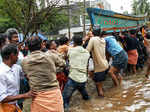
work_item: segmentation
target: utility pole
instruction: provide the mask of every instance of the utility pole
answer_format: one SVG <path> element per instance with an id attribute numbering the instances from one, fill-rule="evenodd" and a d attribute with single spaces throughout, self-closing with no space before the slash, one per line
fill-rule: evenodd
<path id="1" fill-rule="evenodd" d="M 71 30 L 70 32 L 71 24 L 71 15 L 70 17 L 71 13 L 70 6 L 70 2 L 71 1 L 67 0 L 68 13 L 68 31 L 69 41 L 71 38 Z"/>
<path id="2" fill-rule="evenodd" d="M 83 18 L 83 39 L 85 37 L 86 33 L 86 28 L 85 24 L 86 16 L 86 10 L 85 12 L 86 8 L 86 0 L 84 0 L 84 5 Z"/>

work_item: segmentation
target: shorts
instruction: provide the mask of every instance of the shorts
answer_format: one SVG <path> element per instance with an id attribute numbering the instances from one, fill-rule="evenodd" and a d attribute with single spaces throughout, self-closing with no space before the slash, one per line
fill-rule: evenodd
<path id="1" fill-rule="evenodd" d="M 105 81 L 106 77 L 107 74 L 109 69 L 107 69 L 107 70 L 102 72 L 98 72 L 94 73 L 93 81 L 94 80 L 96 82 L 100 82 Z"/>
<path id="2" fill-rule="evenodd" d="M 123 69 L 125 70 L 127 67 L 128 61 L 128 57 L 127 53 L 123 50 L 118 54 L 113 57 L 113 59 L 112 66 L 120 70 Z"/>

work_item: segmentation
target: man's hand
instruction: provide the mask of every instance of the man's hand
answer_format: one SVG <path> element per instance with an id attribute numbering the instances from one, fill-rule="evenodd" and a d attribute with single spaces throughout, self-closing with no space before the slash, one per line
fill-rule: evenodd
<path id="1" fill-rule="evenodd" d="M 8 96 L 3 100 L 1 101 L 5 103 L 7 102 L 16 101 L 14 100 L 24 99 L 36 97 L 37 93 L 33 91 L 30 91 L 27 93 L 14 96 Z"/>
<path id="2" fill-rule="evenodd" d="M 90 39 L 90 38 L 91 37 L 86 35 L 83 40 L 84 42 Z"/>
<path id="3" fill-rule="evenodd" d="M 36 97 L 37 93 L 31 90 L 32 91 L 30 91 L 26 93 L 25 92 L 25 97 L 28 98 Z"/>
<path id="4" fill-rule="evenodd" d="M 93 71 L 89 71 L 88 73 L 90 78 L 94 79 L 93 78 L 94 76 L 94 72 Z"/>

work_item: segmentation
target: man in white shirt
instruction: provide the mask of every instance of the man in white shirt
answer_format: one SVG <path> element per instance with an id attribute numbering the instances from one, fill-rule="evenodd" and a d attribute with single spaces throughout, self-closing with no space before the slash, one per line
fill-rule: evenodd
<path id="1" fill-rule="evenodd" d="M 18 35 L 19 34 L 17 30 L 18 29 L 13 28 L 9 28 L 6 32 L 7 35 L 10 43 L 12 43 L 18 46 L 18 49 L 20 47 Z M 19 65 L 21 65 L 22 61 L 24 58 L 23 53 L 19 51 L 17 63 Z"/>
<path id="2" fill-rule="evenodd" d="M 18 49 L 16 45 L 12 44 L 7 44 L 9 45 L 5 45 L 1 50 L 1 54 L 3 62 L 0 65 L 0 69 L 1 67 L 0 72 L 0 102 L 2 106 L 3 109 L 6 106 L 5 104 L 12 104 L 18 111 L 17 103 L 16 101 L 20 99 L 29 98 L 34 94 L 31 92 L 26 93 L 24 94 L 20 94 L 19 96 L 20 82 L 20 74 L 22 71 L 20 66 L 16 65 L 16 64 L 18 57 Z M 9 105 L 7 105 L 7 106 L 11 106 Z"/>
<path id="3" fill-rule="evenodd" d="M 75 90 L 77 90 L 81 93 L 82 97 L 84 100 L 88 100 L 89 98 L 89 97 L 85 88 L 85 87 L 87 80 L 88 76 L 87 74 L 88 60 L 90 56 L 89 52 L 85 49 L 82 46 L 82 38 L 80 37 L 73 37 L 74 45 L 74 47 L 69 49 L 68 52 L 69 64 L 70 68 L 70 72 L 68 77 L 69 77 L 64 89 L 63 93 L 64 105 L 65 110 L 68 110 L 69 106 L 69 102 L 72 95 Z"/>
<path id="4" fill-rule="evenodd" d="M 17 45 L 18 49 L 22 46 L 19 44 L 19 39 L 18 34 L 19 34 L 17 30 L 18 29 L 13 28 L 9 28 L 9 30 L 8 28 L 6 32 L 9 42 L 16 45 Z M 20 86 L 20 92 L 21 94 L 26 92 L 28 91 L 25 91 L 29 89 L 25 89 L 23 88 L 27 88 L 24 82 L 25 82 L 26 79 L 23 75 L 20 80 L 20 84 L 21 88 Z M 20 50 L 18 54 L 18 59 L 16 63 L 18 65 L 21 67 L 21 64 L 24 58 L 23 54 Z M 18 103 L 18 104 L 22 109 L 23 105 L 22 103 L 23 101 L 24 100 L 19 100 Z"/>

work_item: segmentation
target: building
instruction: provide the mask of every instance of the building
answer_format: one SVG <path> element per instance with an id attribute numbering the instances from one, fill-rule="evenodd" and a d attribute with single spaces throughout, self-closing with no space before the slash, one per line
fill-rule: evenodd
<path id="1" fill-rule="evenodd" d="M 81 15 L 83 15 L 82 11 L 83 13 L 83 7 L 81 11 L 81 7 L 80 6 L 82 6 L 83 6 L 84 2 L 83 4 L 83 0 L 70 0 L 71 10 L 70 8 L 71 19 L 75 19 L 74 18 L 75 15 L 76 22 L 75 24 L 72 20 L 71 23 L 70 22 L 71 26 L 71 28 L 70 29 L 72 37 L 75 34 L 82 34 L 83 32 L 83 16 Z M 86 0 L 86 7 L 101 8 L 105 9 L 106 10 L 111 10 L 111 5 L 105 0 Z M 66 34 L 68 37 L 68 28 L 63 28 L 65 29 L 59 30 L 59 34 L 64 34 L 62 35 Z M 87 33 L 90 27 L 90 20 L 88 19 L 85 20 L 86 26 L 86 31 Z M 65 5 L 67 5 L 67 2 L 64 2 Z M 79 7 L 79 3 L 80 5 Z"/>
<path id="2" fill-rule="evenodd" d="M 105 10 L 111 10 L 111 5 L 106 1 L 108 0 L 86 0 L 86 7 L 88 7 L 99 8 L 99 4 L 102 4 Z M 79 3 L 83 3 L 83 0 L 69 0 L 70 4 L 71 5 L 75 5 Z M 67 4 L 66 0 L 62 3 L 65 5 L 67 5 Z"/>
<path id="3" fill-rule="evenodd" d="M 105 0 L 95 0 L 93 1 L 89 0 L 89 6 L 95 8 L 99 8 L 100 3 L 102 6 L 103 4 L 104 9 L 107 10 L 111 10 L 111 5 Z"/>

